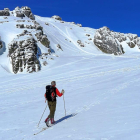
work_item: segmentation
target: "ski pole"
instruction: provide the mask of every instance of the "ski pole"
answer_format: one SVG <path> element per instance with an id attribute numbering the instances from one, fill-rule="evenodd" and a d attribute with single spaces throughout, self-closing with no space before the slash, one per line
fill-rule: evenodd
<path id="1" fill-rule="evenodd" d="M 38 124 L 38 128 L 40 123 L 40 122 L 44 114 L 47 107 L 47 104 L 44 111 Z"/>
<path id="2" fill-rule="evenodd" d="M 64 105 L 65 115 L 66 117 L 66 111 L 65 104 L 64 93 L 63 95 Z"/>

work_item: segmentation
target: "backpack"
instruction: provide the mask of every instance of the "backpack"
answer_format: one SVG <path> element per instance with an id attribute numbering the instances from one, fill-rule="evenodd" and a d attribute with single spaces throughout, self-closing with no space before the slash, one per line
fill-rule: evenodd
<path id="1" fill-rule="evenodd" d="M 48 101 L 56 101 L 56 96 L 57 98 L 56 91 L 56 87 L 54 87 L 50 85 L 49 85 L 47 86 L 46 87 L 46 97 Z"/>

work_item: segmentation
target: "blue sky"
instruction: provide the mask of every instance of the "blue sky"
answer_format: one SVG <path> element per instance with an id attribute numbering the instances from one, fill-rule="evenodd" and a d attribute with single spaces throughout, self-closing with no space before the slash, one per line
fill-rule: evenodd
<path id="1" fill-rule="evenodd" d="M 17 6 L 21 7 L 22 6 L 29 6 L 34 14 L 37 15 L 45 17 L 50 17 L 54 15 L 59 15 L 65 21 L 73 21 L 76 23 L 80 23 L 85 27 L 91 27 L 96 29 L 105 26 L 109 27 L 110 29 L 118 32 L 129 33 L 133 33 L 138 34 L 139 37 L 140 35 L 140 0 L 39 0 L 20 0 L 22 1 L 16 0 L 3 0 L 5 1 L 1 1 L 0 8 L 1 10 L 5 7 L 11 8 L 9 9 L 12 10 Z"/>

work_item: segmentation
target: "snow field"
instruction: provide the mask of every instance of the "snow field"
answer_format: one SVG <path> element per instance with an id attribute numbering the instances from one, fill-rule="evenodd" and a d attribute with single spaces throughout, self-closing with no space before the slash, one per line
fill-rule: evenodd
<path id="1" fill-rule="evenodd" d="M 139 110 L 140 106 L 139 99 L 140 65 L 139 63 L 140 57 L 139 53 L 132 53 L 117 57 L 112 55 L 106 55 L 101 52 L 92 43 L 83 48 L 79 47 L 76 40 L 80 39 L 88 42 L 87 36 L 84 35 L 88 33 L 94 36 L 95 30 L 88 28 L 82 28 L 70 23 L 58 23 L 60 22 L 49 18 L 43 18 L 36 16 L 37 21 L 41 24 L 51 43 L 51 46 L 54 51 L 50 57 L 54 57 L 54 60 L 49 61 L 49 64 L 37 73 L 27 74 L 22 74 L 15 75 L 7 72 L 8 68 L 6 69 L 5 61 L 8 61 L 7 52 L 0 56 L 0 65 L 1 63 L 0 72 L 1 72 L 0 79 L 0 139 L 5 140 L 39 140 L 43 139 L 60 140 L 136 140 L 140 138 L 139 129 L 140 131 Z M 44 121 L 50 111 L 47 108 L 38 129 L 37 125 L 46 106 L 44 96 L 45 90 L 45 86 L 49 84 L 52 80 L 56 80 L 57 84 L 57 88 L 61 91 L 61 89 L 65 89 L 65 99 L 67 114 L 65 118 L 63 97 L 57 99 L 57 107 L 55 115 L 55 120 L 59 120 L 59 123 L 37 135 L 33 135 L 45 127 Z M 1 36 L 6 43 L 6 45 L 12 40 L 13 36 L 10 39 L 8 36 L 19 34 L 22 30 L 12 28 L 12 32 L 9 26 L 7 31 L 3 32 Z M 59 43 L 62 47 L 63 51 L 57 50 L 56 46 Z M 47 50 L 43 46 L 39 44 L 41 51 L 44 52 Z M 49 22 L 49 26 L 44 24 Z M 57 54 L 59 57 L 52 56 Z M 15 23 L 9 24 L 15 26 Z M 4 26 L 0 26 L 1 30 L 5 25 Z"/>

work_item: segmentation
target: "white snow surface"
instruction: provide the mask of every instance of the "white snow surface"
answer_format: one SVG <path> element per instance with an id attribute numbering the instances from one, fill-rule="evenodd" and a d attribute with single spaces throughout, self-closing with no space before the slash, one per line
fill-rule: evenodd
<path id="1" fill-rule="evenodd" d="M 19 24 L 14 20 L 20 19 L 15 17 L 8 17 L 8 19 L 4 19 L 0 16 L 0 20 L 8 20 L 10 21 L 2 24 L 0 22 L 0 34 L 1 38 L 5 43 L 6 50 L 0 57 L 0 140 L 46 140 L 44 139 L 53 140 L 139 140 L 140 138 L 140 89 L 140 56 L 139 52 L 125 48 L 125 50 L 129 50 L 129 52 L 121 56 L 107 55 L 103 53 L 93 44 L 93 40 L 88 40 L 87 34 L 92 35 L 88 38 L 93 38 L 96 30 L 88 27 L 80 27 L 69 22 L 61 23 L 60 21 L 50 18 L 35 16 L 38 23 L 39 22 L 50 41 L 50 45 L 54 52 L 51 57 L 55 60 L 48 59 L 48 65 L 41 68 L 41 71 L 31 74 L 23 73 L 15 75 L 16 74 L 11 73 L 11 68 L 8 56 L 8 45 L 18 33 L 19 34 L 24 30 L 16 28 L 16 24 Z M 55 115 L 55 119 L 58 123 L 55 125 L 37 135 L 33 135 L 45 127 L 44 119 L 45 120 L 49 113 L 48 106 L 38 128 L 37 126 L 44 110 L 46 106 L 44 96 L 45 90 L 45 86 L 50 84 L 54 79 L 57 83 L 57 87 L 61 92 L 61 88 L 65 90 L 64 96 L 66 109 L 66 117 L 65 114 L 63 97 L 57 98 L 57 107 Z M 87 46 L 83 48 L 77 44 L 77 40 L 80 40 Z M 40 44 L 40 48 L 43 54 L 47 50 L 44 46 Z M 63 50 L 57 50 L 56 45 L 60 44 Z M 50 25 L 45 25 L 46 21 Z M 60 57 L 56 57 L 57 54 Z M 88 45 L 85 41 L 89 43 Z"/>

